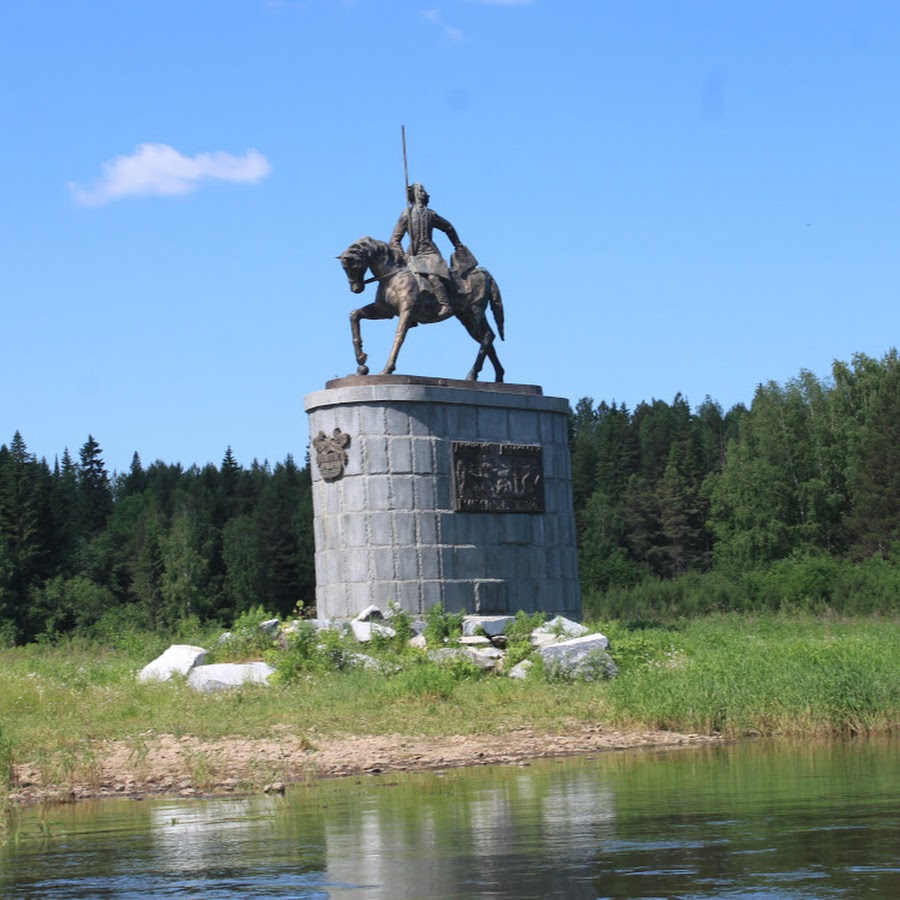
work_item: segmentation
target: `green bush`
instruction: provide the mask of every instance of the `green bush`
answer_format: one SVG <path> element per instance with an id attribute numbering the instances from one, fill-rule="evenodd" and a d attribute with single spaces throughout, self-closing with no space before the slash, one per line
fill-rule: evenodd
<path id="1" fill-rule="evenodd" d="M 416 659 L 390 676 L 386 691 L 388 698 L 394 701 L 407 701 L 422 700 L 445 701 L 451 697 L 455 689 L 461 682 L 476 681 L 483 677 L 485 672 L 464 657 L 454 657 L 439 661 L 429 660 L 423 656 Z"/>
<path id="2" fill-rule="evenodd" d="M 233 662 L 260 659 L 273 646 L 273 637 L 261 627 L 261 623 L 276 617 L 261 605 L 257 605 L 240 614 L 235 621 L 227 637 L 220 638 L 211 649 L 208 657 L 211 662 Z"/>
<path id="3" fill-rule="evenodd" d="M 289 684 L 312 673 L 329 674 L 351 668 L 355 663 L 354 651 L 350 649 L 343 634 L 334 629 L 318 630 L 312 622 L 303 620 L 294 623 L 291 631 L 283 632 L 279 639 L 279 646 L 268 651 L 265 655 L 266 661 L 276 669 L 271 679 L 274 683 Z"/>
<path id="4" fill-rule="evenodd" d="M 401 646 L 405 645 L 413 636 L 414 632 L 411 617 L 395 601 L 391 601 L 389 605 L 389 623 L 396 633 L 395 643 Z"/>
<path id="5" fill-rule="evenodd" d="M 462 624 L 465 616 L 465 612 L 446 613 L 442 604 L 436 604 L 426 611 L 424 635 L 429 646 L 439 646 L 451 641 L 458 640 L 462 633 Z"/>
<path id="6" fill-rule="evenodd" d="M 509 643 L 525 641 L 530 641 L 531 634 L 537 628 L 546 623 L 546 615 L 543 611 L 530 614 L 520 610 L 516 612 L 513 622 L 508 623 L 505 630 L 505 634 Z"/>

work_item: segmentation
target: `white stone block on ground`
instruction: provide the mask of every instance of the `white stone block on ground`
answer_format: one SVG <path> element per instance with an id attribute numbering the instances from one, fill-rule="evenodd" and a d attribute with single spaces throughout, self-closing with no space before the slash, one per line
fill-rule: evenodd
<path id="1" fill-rule="evenodd" d="M 370 642 L 376 637 L 396 637 L 396 630 L 387 625 L 381 624 L 376 621 L 359 621 L 354 619 L 350 624 L 354 635 L 359 642 L 364 643 Z"/>
<path id="2" fill-rule="evenodd" d="M 533 665 L 533 661 L 526 659 L 519 662 L 519 663 L 509 670 L 508 675 L 510 678 L 517 679 L 523 679 L 527 676 L 528 672 Z"/>
<path id="3" fill-rule="evenodd" d="M 494 647 L 479 649 L 468 647 L 464 647 L 463 649 L 467 657 L 476 665 L 480 668 L 489 669 L 494 669 L 499 667 L 502 661 L 504 655 L 502 651 Z"/>
<path id="4" fill-rule="evenodd" d="M 590 634 L 590 629 L 582 624 L 562 616 L 559 615 L 535 629 L 535 633 L 546 634 L 550 634 L 572 638 L 576 638 L 586 636 Z"/>
<path id="5" fill-rule="evenodd" d="M 597 633 L 541 647 L 538 651 L 543 660 L 548 673 L 561 677 L 588 681 L 614 677 L 617 673 L 617 668 L 608 653 L 609 641 L 604 635 Z"/>
<path id="6" fill-rule="evenodd" d="M 251 662 L 249 663 L 224 663 L 198 666 L 191 670 L 187 681 L 188 685 L 202 692 L 210 692 L 237 687 L 247 684 L 265 684 L 276 669 L 263 662 Z"/>
<path id="7" fill-rule="evenodd" d="M 486 634 L 493 636 L 505 633 L 506 626 L 515 621 L 515 617 L 502 615 L 487 616 L 473 615 L 464 616 L 463 623 L 463 636 L 475 636 L 479 628 Z"/>
<path id="8" fill-rule="evenodd" d="M 536 631 L 531 633 L 530 640 L 534 647 L 539 648 L 559 643 L 566 638 L 560 638 L 553 634 L 544 632 L 538 632 Z"/>
<path id="9" fill-rule="evenodd" d="M 355 617 L 353 621 L 361 622 L 374 621 L 381 621 L 385 619 L 384 613 L 382 611 L 377 605 L 372 604 L 364 609 Z"/>
<path id="10" fill-rule="evenodd" d="M 466 658 L 466 653 L 462 648 L 456 647 L 442 647 L 428 650 L 427 654 L 427 658 L 433 662 L 442 663 L 453 659 Z"/>
<path id="11" fill-rule="evenodd" d="M 169 680 L 174 674 L 185 675 L 196 665 L 202 665 L 205 660 L 207 651 L 203 648 L 190 645 L 171 645 L 163 654 L 143 668 L 138 675 L 138 679 L 142 681 L 151 680 Z"/>

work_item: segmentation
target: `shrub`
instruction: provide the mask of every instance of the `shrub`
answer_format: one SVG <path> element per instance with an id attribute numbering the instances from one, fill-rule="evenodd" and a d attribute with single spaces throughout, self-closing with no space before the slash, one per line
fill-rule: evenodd
<path id="1" fill-rule="evenodd" d="M 265 660 L 276 669 L 271 680 L 275 683 L 287 684 L 313 672 L 330 673 L 347 669 L 353 666 L 355 661 L 354 654 L 346 645 L 343 635 L 335 629 L 318 630 L 312 622 L 304 620 L 294 623 L 291 631 L 282 633 L 280 640 L 281 648 L 268 650 Z"/>
<path id="2" fill-rule="evenodd" d="M 413 636 L 414 632 L 411 619 L 408 613 L 402 609 L 396 601 L 389 602 L 389 613 L 388 617 L 390 625 L 396 633 L 395 642 L 401 646 L 406 644 Z"/>
<path id="3" fill-rule="evenodd" d="M 543 612 L 537 612 L 530 615 L 522 610 L 520 610 L 515 614 L 514 621 L 508 624 L 505 631 L 505 634 L 509 643 L 525 641 L 529 641 L 533 631 L 544 624 L 546 620 L 546 614 Z"/>
<path id="4" fill-rule="evenodd" d="M 424 634 L 429 645 L 441 645 L 447 641 L 458 640 L 462 633 L 462 624 L 465 614 L 464 612 L 446 613 L 442 604 L 435 604 L 426 612 Z"/>
<path id="5" fill-rule="evenodd" d="M 261 605 L 256 605 L 238 616 L 233 625 L 229 635 L 212 649 L 209 656 L 211 661 L 239 661 L 259 659 L 272 647 L 273 641 L 272 636 L 260 627 L 262 622 L 276 618 Z"/>

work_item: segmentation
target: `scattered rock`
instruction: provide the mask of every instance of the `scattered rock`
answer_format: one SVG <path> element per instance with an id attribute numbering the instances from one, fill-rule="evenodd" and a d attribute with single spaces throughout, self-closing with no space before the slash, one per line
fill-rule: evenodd
<path id="1" fill-rule="evenodd" d="M 503 655 L 503 651 L 493 647 L 479 648 L 473 648 L 467 647 L 462 649 L 469 660 L 480 668 L 489 669 L 497 669 L 502 663 Z"/>
<path id="2" fill-rule="evenodd" d="M 381 624 L 377 621 L 363 620 L 354 619 L 350 624 L 354 635 L 359 642 L 364 643 L 370 642 L 376 637 L 396 637 L 396 631 L 388 625 Z"/>
<path id="3" fill-rule="evenodd" d="M 418 634 L 409 640 L 409 646 L 419 649 L 427 649 L 427 641 L 424 635 Z"/>
<path id="4" fill-rule="evenodd" d="M 529 658 L 521 661 L 508 672 L 508 677 L 515 679 L 523 679 L 527 677 L 528 672 L 534 664 Z"/>
<path id="5" fill-rule="evenodd" d="M 508 625 L 516 620 L 514 616 L 500 615 L 489 616 L 475 615 L 468 615 L 463 618 L 463 636 L 474 636 L 480 631 L 487 635 L 492 636 L 504 633 Z"/>
<path id="6" fill-rule="evenodd" d="M 348 656 L 349 665 L 356 666 L 371 671 L 377 671 L 386 674 L 392 674 L 400 671 L 401 667 L 398 665 L 376 659 L 373 657 L 360 653 L 351 653 Z"/>
<path id="7" fill-rule="evenodd" d="M 577 638 L 586 636 L 590 634 L 590 630 L 582 624 L 559 615 L 535 629 L 533 634 L 550 634 L 557 637 L 568 638 Z"/>
<path id="8" fill-rule="evenodd" d="M 385 618 L 384 614 L 377 605 L 372 604 L 364 609 L 355 617 L 353 621 L 358 622 L 362 622 L 383 621 Z"/>
<path id="9" fill-rule="evenodd" d="M 429 650 L 427 654 L 428 659 L 435 662 L 445 662 L 454 659 L 464 658 L 467 655 L 463 649 L 456 647 L 442 647 Z"/>
<path id="10" fill-rule="evenodd" d="M 539 648 L 558 643 L 562 640 L 552 633 L 534 631 L 529 638 L 534 647 Z"/>
<path id="11" fill-rule="evenodd" d="M 619 672 L 608 652 L 609 640 L 603 635 L 598 633 L 544 646 L 538 651 L 550 676 L 567 679 L 589 681 L 615 677 Z"/>
<path id="12" fill-rule="evenodd" d="M 265 684 L 271 674 L 276 670 L 264 662 L 251 662 L 249 663 L 226 663 L 198 666 L 191 670 L 187 681 L 188 685 L 200 691 L 208 693 L 230 688 L 239 687 L 246 684 Z"/>
<path id="13" fill-rule="evenodd" d="M 139 681 L 156 680 L 168 680 L 174 675 L 185 675 L 195 667 L 204 663 L 207 652 L 204 648 L 190 645 L 171 645 L 163 654 L 143 668 L 138 675 Z"/>

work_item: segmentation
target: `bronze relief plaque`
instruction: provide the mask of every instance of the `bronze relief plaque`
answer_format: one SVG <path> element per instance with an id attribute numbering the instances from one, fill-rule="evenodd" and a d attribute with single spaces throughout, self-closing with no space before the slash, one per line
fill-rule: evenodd
<path id="1" fill-rule="evenodd" d="M 452 446 L 453 510 L 468 512 L 499 512 L 544 513 L 544 495 L 542 457 L 542 447 L 535 445 L 453 441 Z"/>

